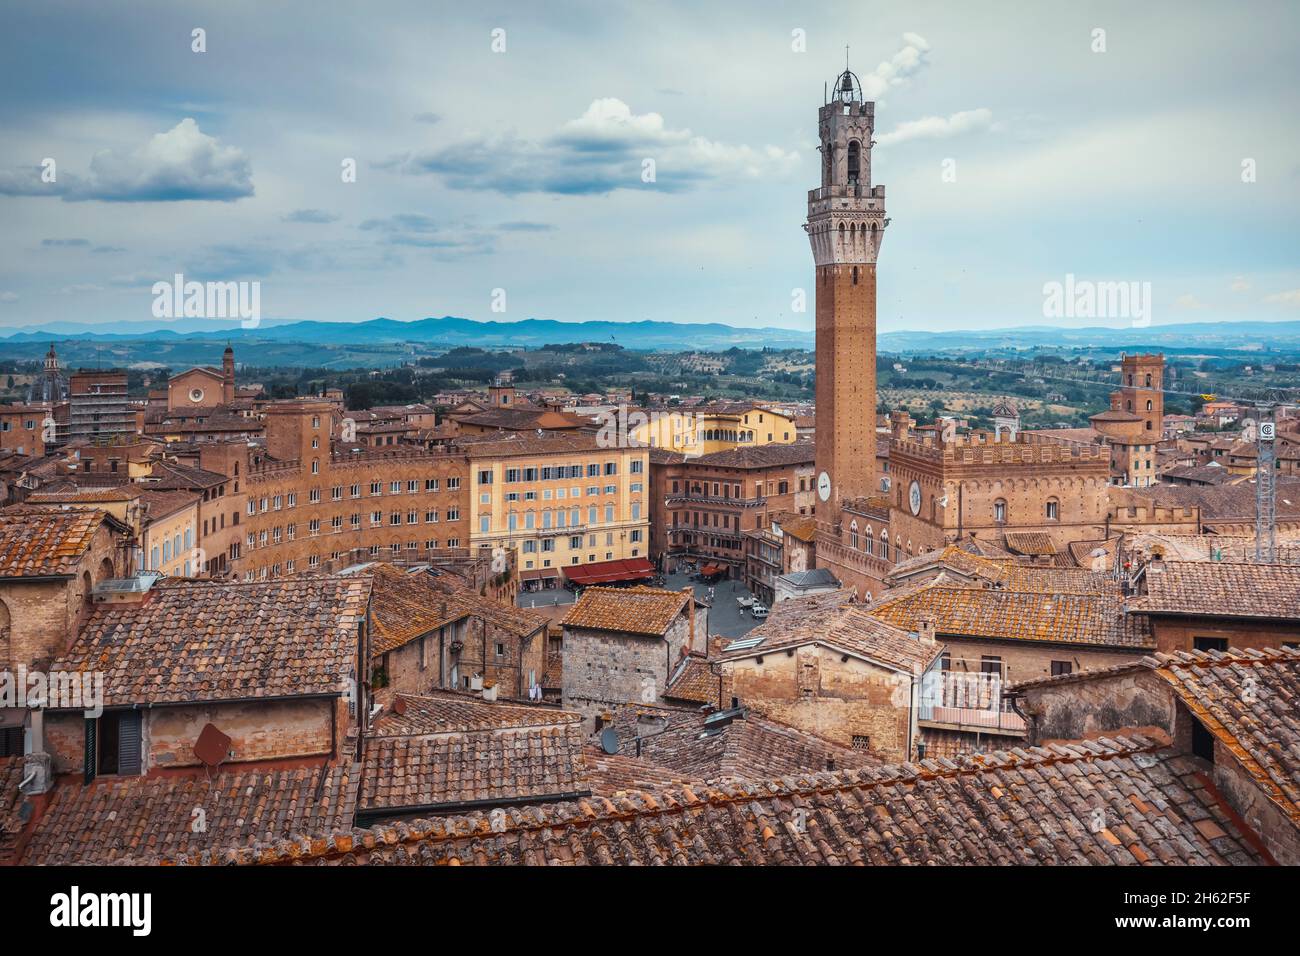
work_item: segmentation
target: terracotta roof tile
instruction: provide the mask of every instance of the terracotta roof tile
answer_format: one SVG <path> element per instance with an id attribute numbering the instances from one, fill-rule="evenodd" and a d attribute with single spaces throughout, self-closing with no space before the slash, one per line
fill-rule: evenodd
<path id="1" fill-rule="evenodd" d="M 918 556 L 896 564 L 887 575 L 889 582 L 902 582 L 929 571 L 948 572 L 952 577 L 1011 591 L 1095 594 L 1119 594 L 1120 583 L 1108 574 L 1076 568 L 1047 567 L 1026 564 L 1013 558 L 990 558 L 971 553 L 957 545 L 950 545 L 943 550 Z"/>
<path id="2" fill-rule="evenodd" d="M 359 775 L 355 765 L 219 773 L 214 776 L 102 777 L 85 786 L 79 779 L 65 781 L 55 788 L 52 802 L 38 821 L 22 857 L 25 864 L 114 864 L 126 858 L 183 856 L 211 849 L 241 847 L 351 827 L 354 816 Z M 205 828 L 195 828 L 195 808 L 202 809 Z"/>
<path id="3" fill-rule="evenodd" d="M 1190 652 L 1159 656 L 1156 673 L 1170 684 L 1205 727 L 1218 738 L 1248 770 L 1273 801 L 1279 804 L 1291 819 L 1300 825 L 1300 648 L 1268 651 L 1250 651 L 1242 653 Z"/>
<path id="4" fill-rule="evenodd" d="M 589 791 L 583 780 L 581 715 L 547 707 L 494 703 L 443 694 L 433 697 L 400 696 L 392 711 L 376 722 L 375 735 L 365 742 L 360 811 L 371 816 L 459 809 L 478 803 L 508 804 L 570 798 Z"/>
<path id="5" fill-rule="evenodd" d="M 1018 554 L 1033 556 L 1055 554 L 1057 550 L 1051 536 L 1044 532 L 1020 532 L 1006 531 L 1003 536 L 1005 545 L 1009 551 Z"/>
<path id="6" fill-rule="evenodd" d="M 594 796 L 611 797 L 630 791 L 655 790 L 681 786 L 701 786 L 703 782 L 680 772 L 654 764 L 638 758 L 621 754 L 606 754 L 603 750 L 588 746 L 584 750 L 585 780 Z"/>
<path id="7" fill-rule="evenodd" d="M 486 701 L 466 694 L 434 691 L 427 695 L 402 694 L 375 720 L 371 733 L 375 736 L 406 736 L 433 733 L 468 732 L 537 726 L 541 727 L 572 724 L 581 720 L 580 715 L 551 706 Z"/>
<path id="8" fill-rule="evenodd" d="M 71 510 L 61 511 L 30 508 L 10 508 L 0 512 L 0 578 L 22 578 L 69 575 L 86 552 L 100 526 L 108 517 L 105 512 L 94 510 Z"/>
<path id="9" fill-rule="evenodd" d="M 231 851 L 191 854 L 183 858 L 196 863 L 261 863 L 466 865 L 721 864 L 1113 864 L 1162 863 L 1257 864 L 1261 860 L 1196 777 L 1196 762 L 1161 750 L 1150 740 L 1134 738 L 1018 750 L 910 765 L 794 775 L 776 780 L 685 787 L 508 810 L 495 828 L 486 813 L 401 823 Z M 1212 816 L 1226 834 L 1212 841 L 1197 830 L 1194 822 Z"/>
<path id="10" fill-rule="evenodd" d="M 792 443 L 771 443 L 763 445 L 739 447 L 703 455 L 690 459 L 690 465 L 719 468 L 758 469 L 813 463 L 815 459 L 815 447 L 812 441 L 797 441 Z"/>
<path id="11" fill-rule="evenodd" d="M 1050 592 L 1015 592 L 972 587 L 955 587 L 937 580 L 917 587 L 897 598 L 887 591 L 869 613 L 902 628 L 914 631 L 922 615 L 933 618 L 937 636 L 971 637 L 1139 648 L 1155 647 L 1145 615 L 1126 614 L 1120 594 L 1081 594 Z"/>
<path id="12" fill-rule="evenodd" d="M 0 864 L 12 862 L 12 855 L 16 848 L 18 837 L 24 826 L 24 821 L 21 809 L 23 799 L 19 791 L 19 786 L 24 777 L 24 758 L 20 756 L 0 757 Z"/>
<path id="13" fill-rule="evenodd" d="M 663 692 L 663 697 L 667 699 L 688 701 L 719 706 L 719 677 L 712 672 L 708 659 L 704 655 L 697 652 L 691 652 L 681 658 L 671 674 Z"/>
<path id="14" fill-rule="evenodd" d="M 767 719 L 744 708 L 706 713 L 701 710 L 633 705 L 617 710 L 612 725 L 618 734 L 621 754 L 710 783 L 725 779 L 766 779 L 791 774 L 880 765 L 880 761 L 866 751 L 854 750 L 802 730 Z"/>
<path id="15" fill-rule="evenodd" d="M 372 579 L 372 655 L 379 656 L 450 623 L 468 617 L 483 618 L 518 636 L 528 635 L 547 625 L 547 618 L 535 611 L 507 606 L 467 589 L 451 591 L 437 578 L 423 571 L 409 571 L 387 563 L 377 563 L 366 567 L 363 573 Z"/>
<path id="16" fill-rule="evenodd" d="M 876 616 L 867 606 L 849 602 L 853 593 L 850 589 L 791 599 L 776 603 L 768 620 L 725 648 L 720 659 L 725 661 L 813 643 L 834 647 L 897 670 L 915 674 L 923 673 L 943 651 L 939 643 L 925 643 L 908 630 Z"/>
<path id="17" fill-rule="evenodd" d="M 685 591 L 669 591 L 639 586 L 628 588 L 606 587 L 589 587 L 564 617 L 562 624 L 567 627 L 661 636 L 666 633 L 675 619 L 688 604 L 691 595 Z"/>
<path id="18" fill-rule="evenodd" d="M 1133 609 L 1149 613 L 1279 619 L 1300 619 L 1300 566 L 1198 561 L 1164 561 L 1147 565 L 1142 574 L 1143 594 L 1129 602 Z"/>
<path id="19" fill-rule="evenodd" d="M 1130 663 L 1017 683 L 1007 693 L 1019 694 L 1026 690 L 1097 681 L 1147 670 L 1164 680 L 1198 719 L 1238 759 L 1274 803 L 1300 826 L 1300 648 L 1230 652 L 1198 651 L 1154 654 Z"/>
<path id="20" fill-rule="evenodd" d="M 188 580 L 163 580 L 138 604 L 98 604 L 69 652 L 54 664 L 55 670 L 104 672 L 105 706 L 343 694 L 355 673 L 359 626 L 365 617 L 370 591 L 369 579 L 305 576 L 269 582 L 228 583 Z"/>

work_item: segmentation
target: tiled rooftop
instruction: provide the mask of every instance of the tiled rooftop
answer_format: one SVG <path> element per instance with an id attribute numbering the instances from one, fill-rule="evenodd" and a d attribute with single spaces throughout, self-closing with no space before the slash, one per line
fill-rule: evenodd
<path id="1" fill-rule="evenodd" d="M 566 725 L 581 720 L 578 714 L 554 707 L 486 701 L 466 693 L 434 691 L 427 695 L 398 695 L 390 706 L 374 722 L 372 733 L 376 736 L 404 736 L 434 733 L 457 733 L 525 727 Z"/>
<path id="2" fill-rule="evenodd" d="M 1022 864 L 1259 863 L 1259 859 L 1231 817 L 1199 779 L 1194 761 L 1162 751 L 1149 739 L 1130 738 L 1000 752 L 948 761 L 789 776 L 784 779 L 680 788 L 509 810 L 495 829 L 486 814 L 401 823 L 226 852 L 194 854 L 187 858 L 198 863 L 353 863 L 490 865 L 601 864 Z"/>
<path id="3" fill-rule="evenodd" d="M 100 777 L 89 785 L 70 779 L 56 787 L 51 804 L 38 821 L 21 861 L 46 865 L 71 864 L 112 864 L 127 858 L 183 856 L 208 849 L 238 847 L 350 827 L 354 818 L 358 781 L 357 767 L 347 765 L 328 768 L 316 767 L 219 773 L 214 776 Z M 203 829 L 195 827 L 195 808 L 202 810 Z"/>
<path id="4" fill-rule="evenodd" d="M 700 786 L 703 782 L 671 769 L 655 765 L 645 760 L 619 753 L 607 754 L 602 749 L 588 746 L 584 749 L 583 756 L 586 783 L 594 796 L 611 797 L 630 791 L 655 790 L 683 786 Z"/>
<path id="5" fill-rule="evenodd" d="M 1008 689 L 1012 692 L 1090 682 L 1147 670 L 1165 681 L 1205 727 L 1238 759 L 1272 800 L 1300 826 L 1300 649 L 1285 648 L 1272 650 L 1218 651 L 1182 651 L 1172 654 L 1157 653 L 1127 664 L 1022 682 Z"/>
<path id="6" fill-rule="evenodd" d="M 470 804 L 501 806 L 516 803 L 566 799 L 589 792 L 582 775 L 582 733 L 578 723 L 480 732 L 377 738 L 366 741 L 359 811 L 370 815 L 409 812 L 463 811 Z"/>
<path id="7" fill-rule="evenodd" d="M 673 621 L 690 600 L 690 594 L 684 591 L 671 591 L 641 587 L 624 588 L 608 587 L 589 587 L 564 617 L 563 626 L 569 627 L 661 636 L 667 632 Z"/>
<path id="8" fill-rule="evenodd" d="M 20 813 L 20 807 L 23 801 L 19 792 L 19 786 L 24 777 L 24 759 L 20 756 L 0 757 L 0 864 L 11 862 L 11 855 L 16 848 L 19 833 L 23 828 L 24 822 Z"/>
<path id="9" fill-rule="evenodd" d="M 1038 555 L 1054 555 L 1057 551 L 1050 535 L 1043 532 L 1018 532 L 1008 531 L 1003 535 L 1006 548 L 1014 553 L 1033 556 Z"/>
<path id="10" fill-rule="evenodd" d="M 24 578 L 67 575 L 72 573 L 81 557 L 89 547 L 96 532 L 107 517 L 105 512 L 81 509 L 64 511 L 20 507 L 0 510 L 0 578 Z"/>
<path id="11" fill-rule="evenodd" d="M 699 456 L 688 461 L 692 467 L 714 468 L 760 469 L 813 463 L 815 458 L 814 444 L 810 441 L 798 441 L 791 443 L 773 443 L 735 448 Z"/>
<path id="12" fill-rule="evenodd" d="M 507 606 L 468 589 L 452 591 L 433 576 L 424 571 L 409 571 L 387 563 L 376 563 L 366 567 L 363 573 L 372 578 L 372 653 L 378 657 L 446 624 L 471 616 L 484 618 L 514 634 L 524 636 L 546 626 L 547 618 L 532 610 Z"/>
<path id="13" fill-rule="evenodd" d="M 915 630 L 922 615 L 933 618 L 937 636 L 971 637 L 1134 648 L 1154 648 L 1154 642 L 1145 616 L 1126 614 L 1119 594 L 1103 595 L 1041 592 L 1018 592 L 969 587 L 954 587 L 941 582 L 931 582 L 909 590 L 905 595 L 893 596 L 887 591 L 869 613 L 900 628 Z"/>
<path id="14" fill-rule="evenodd" d="M 814 516 L 808 515 L 787 514 L 778 517 L 782 532 L 804 542 L 810 542 L 815 539 L 816 523 Z"/>
<path id="15" fill-rule="evenodd" d="M 1300 619 L 1300 566 L 1194 561 L 1164 561 L 1147 565 L 1143 576 L 1145 594 L 1130 601 L 1130 608 L 1151 613 L 1278 619 Z"/>
<path id="16" fill-rule="evenodd" d="M 436 589 L 426 575 L 410 572 L 389 564 L 375 564 L 365 570 L 372 578 L 372 654 L 380 655 L 400 647 L 420 636 L 466 616 L 468 603 L 463 595 L 449 595 Z"/>
<path id="17" fill-rule="evenodd" d="M 897 626 L 876 616 L 867 606 L 850 603 L 851 589 L 779 601 L 774 607 L 768 620 L 725 648 L 720 659 L 727 660 L 815 643 L 837 648 L 891 668 L 915 674 L 923 673 L 943 651 L 938 643 L 925 643 L 909 631 L 915 631 L 915 624 L 910 629 Z"/>
<path id="18" fill-rule="evenodd" d="M 70 671 L 94 670 L 105 673 L 105 706 L 344 694 L 356 666 L 359 624 L 364 620 L 371 587 L 368 578 L 298 577 L 259 583 L 223 583 L 183 580 L 159 582 L 141 604 L 97 605 L 69 652 L 55 663 L 55 669 Z"/>
<path id="19" fill-rule="evenodd" d="M 943 550 L 911 558 L 894 566 L 888 574 L 889 581 L 902 582 L 929 571 L 948 572 L 950 578 L 971 581 L 1005 590 L 1044 593 L 1115 594 L 1119 592 L 1119 583 L 1109 575 L 1080 568 L 1048 567 L 1027 564 L 1011 558 L 990 558 L 971 553 L 958 545 L 950 545 Z"/>
<path id="20" fill-rule="evenodd" d="M 450 812 L 474 804 L 503 805 L 569 798 L 589 792 L 583 779 L 581 716 L 549 707 L 492 703 L 449 694 L 426 697 L 400 696 L 391 711 L 377 720 L 373 737 L 366 739 L 360 810 L 370 816 L 408 812 Z"/>
<path id="21" fill-rule="evenodd" d="M 712 782 L 725 779 L 768 779 L 788 774 L 879 765 L 880 761 L 865 751 L 853 750 L 810 733 L 768 719 L 744 709 L 706 713 L 698 709 L 629 705 L 617 711 L 612 724 L 619 738 L 619 753 L 692 778 Z"/>
<path id="22" fill-rule="evenodd" d="M 685 657 L 681 658 L 673 669 L 663 693 L 665 699 L 688 701 L 701 704 L 719 705 L 719 677 L 712 672 L 709 662 L 705 656 L 697 652 L 689 652 Z"/>
<path id="23" fill-rule="evenodd" d="M 1243 653 L 1189 652 L 1159 656 L 1156 673 L 1170 683 L 1192 712 L 1236 757 L 1276 804 L 1294 821 L 1300 825 L 1300 649 L 1285 649 L 1274 651 L 1248 651 Z"/>

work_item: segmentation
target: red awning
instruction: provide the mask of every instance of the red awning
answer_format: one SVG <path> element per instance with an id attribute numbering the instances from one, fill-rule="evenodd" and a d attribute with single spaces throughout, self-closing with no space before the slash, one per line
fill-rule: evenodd
<path id="1" fill-rule="evenodd" d="M 563 569 L 568 580 L 575 585 L 584 586 L 641 580 L 652 577 L 655 573 L 652 563 L 647 558 L 632 558 L 581 565 L 568 566 Z"/>
<path id="2" fill-rule="evenodd" d="M 559 573 L 558 569 L 552 568 L 541 568 L 543 569 L 525 570 L 519 573 L 519 577 L 521 581 L 534 580 L 549 578 L 558 577 Z"/>

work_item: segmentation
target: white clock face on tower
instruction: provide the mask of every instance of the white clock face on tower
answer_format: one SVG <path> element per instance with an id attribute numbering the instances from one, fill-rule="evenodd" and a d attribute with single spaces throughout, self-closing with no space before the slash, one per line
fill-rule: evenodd
<path id="1" fill-rule="evenodd" d="M 822 471 L 818 477 L 817 484 L 818 497 L 824 502 L 828 501 L 831 493 L 831 480 L 828 472 Z"/>
<path id="2" fill-rule="evenodd" d="M 914 480 L 911 484 L 909 490 L 909 505 L 913 515 L 918 515 L 921 508 L 922 498 L 919 482 Z"/>

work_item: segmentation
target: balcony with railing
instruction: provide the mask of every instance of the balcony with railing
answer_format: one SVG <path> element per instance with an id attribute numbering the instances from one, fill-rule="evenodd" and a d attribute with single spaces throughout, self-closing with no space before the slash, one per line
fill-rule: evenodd
<path id="1" fill-rule="evenodd" d="M 749 497 L 733 497 L 709 495 L 697 492 L 683 491 L 666 494 L 665 500 L 668 505 L 679 504 L 694 504 L 743 508 L 763 507 L 767 502 L 767 498 L 763 496 Z"/>
<path id="2" fill-rule="evenodd" d="M 1002 698 L 1003 680 L 1001 674 L 991 673 L 935 670 L 927 674 L 922 682 L 918 712 L 918 719 L 922 725 L 940 729 L 1020 735 L 1026 732 L 1025 720 L 1012 709 L 1010 702 Z"/>

